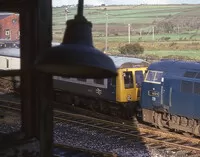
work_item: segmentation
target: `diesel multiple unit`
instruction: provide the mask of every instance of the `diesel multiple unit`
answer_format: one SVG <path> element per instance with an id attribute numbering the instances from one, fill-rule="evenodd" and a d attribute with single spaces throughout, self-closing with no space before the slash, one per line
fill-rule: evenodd
<path id="1" fill-rule="evenodd" d="M 132 117 L 139 102 L 140 96 L 141 83 L 143 82 L 145 72 L 148 66 L 148 63 L 142 59 L 126 57 L 110 56 L 114 62 L 118 70 L 118 76 L 114 78 L 94 79 L 70 78 L 55 76 L 53 78 L 54 95 L 55 101 L 63 102 L 66 104 L 70 104 L 78 106 L 85 107 L 91 109 L 95 111 L 106 113 L 129 118 Z M 15 48 L 4 48 L 0 50 L 0 67 L 2 70 L 13 69 L 20 69 L 20 56 L 19 49 Z"/>

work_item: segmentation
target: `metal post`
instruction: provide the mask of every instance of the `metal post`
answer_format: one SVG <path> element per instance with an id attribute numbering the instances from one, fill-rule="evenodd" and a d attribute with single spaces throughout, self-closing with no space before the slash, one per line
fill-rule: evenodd
<path id="1" fill-rule="evenodd" d="M 84 0 L 79 0 L 78 2 L 78 6 L 77 15 L 79 16 L 83 16 L 83 12 L 84 8 L 83 10 L 84 4 Z"/>
<path id="2" fill-rule="evenodd" d="M 154 25 L 152 28 L 152 39 L 154 42 Z"/>
<path id="3" fill-rule="evenodd" d="M 128 39 L 130 45 L 130 30 L 131 32 L 130 24 L 128 24 Z"/>
<path id="4" fill-rule="evenodd" d="M 106 19 L 105 32 L 106 36 L 105 39 L 105 52 L 107 52 L 107 47 L 108 41 L 107 37 L 108 39 L 108 14 L 106 12 Z"/>
<path id="5" fill-rule="evenodd" d="M 178 26 L 178 39 L 179 37 L 179 24 Z"/>
<path id="6" fill-rule="evenodd" d="M 65 19 L 67 22 L 68 18 L 68 14 L 66 10 L 65 15 Z"/>

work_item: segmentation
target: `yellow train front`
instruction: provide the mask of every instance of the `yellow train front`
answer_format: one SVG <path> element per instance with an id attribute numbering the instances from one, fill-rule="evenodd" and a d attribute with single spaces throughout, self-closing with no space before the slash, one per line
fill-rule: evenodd
<path id="1" fill-rule="evenodd" d="M 135 110 L 138 104 L 140 99 L 141 85 L 144 79 L 144 75 L 146 70 L 146 67 L 135 67 L 129 68 L 131 67 L 123 68 L 125 67 L 118 69 L 118 75 L 116 78 L 116 100 L 115 105 L 118 106 L 118 111 L 124 111 L 120 113 L 118 113 L 122 115 L 122 117 L 128 118 L 132 117 L 135 113 Z"/>
<path id="2" fill-rule="evenodd" d="M 93 111 L 107 114 L 111 114 L 123 118 L 128 118 L 132 117 L 135 113 L 136 106 L 137 106 L 140 98 L 140 94 L 141 84 L 143 82 L 144 78 L 145 71 L 147 71 L 148 63 L 141 59 L 135 58 L 114 56 L 110 56 L 113 60 L 118 70 L 118 75 L 116 78 L 94 79 L 67 78 L 60 77 L 54 76 L 55 101 L 61 102 L 65 102 L 65 104 L 71 104 L 75 106 L 83 107 L 88 109 L 92 109 Z"/>

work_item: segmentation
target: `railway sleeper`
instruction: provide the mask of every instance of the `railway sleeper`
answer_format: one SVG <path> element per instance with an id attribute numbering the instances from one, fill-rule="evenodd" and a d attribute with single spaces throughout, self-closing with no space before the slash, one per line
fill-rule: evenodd
<path id="1" fill-rule="evenodd" d="M 181 151 L 177 151 L 176 154 L 176 155 L 180 155 L 178 156 L 183 155 L 188 155 L 190 152 L 186 150 L 179 150 Z"/>

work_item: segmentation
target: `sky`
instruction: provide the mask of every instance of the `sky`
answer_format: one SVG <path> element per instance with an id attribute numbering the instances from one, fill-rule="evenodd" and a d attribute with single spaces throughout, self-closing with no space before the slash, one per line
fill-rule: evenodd
<path id="1" fill-rule="evenodd" d="M 110 5 L 114 4 L 116 5 L 135 4 L 180 4 L 184 3 L 193 4 L 200 4 L 200 1 L 198 0 L 85 0 L 84 3 L 84 4 L 93 5 L 99 5 L 103 4 Z M 52 3 L 54 7 L 57 6 L 68 5 L 77 4 L 78 2 L 78 0 L 52 0 Z"/>

